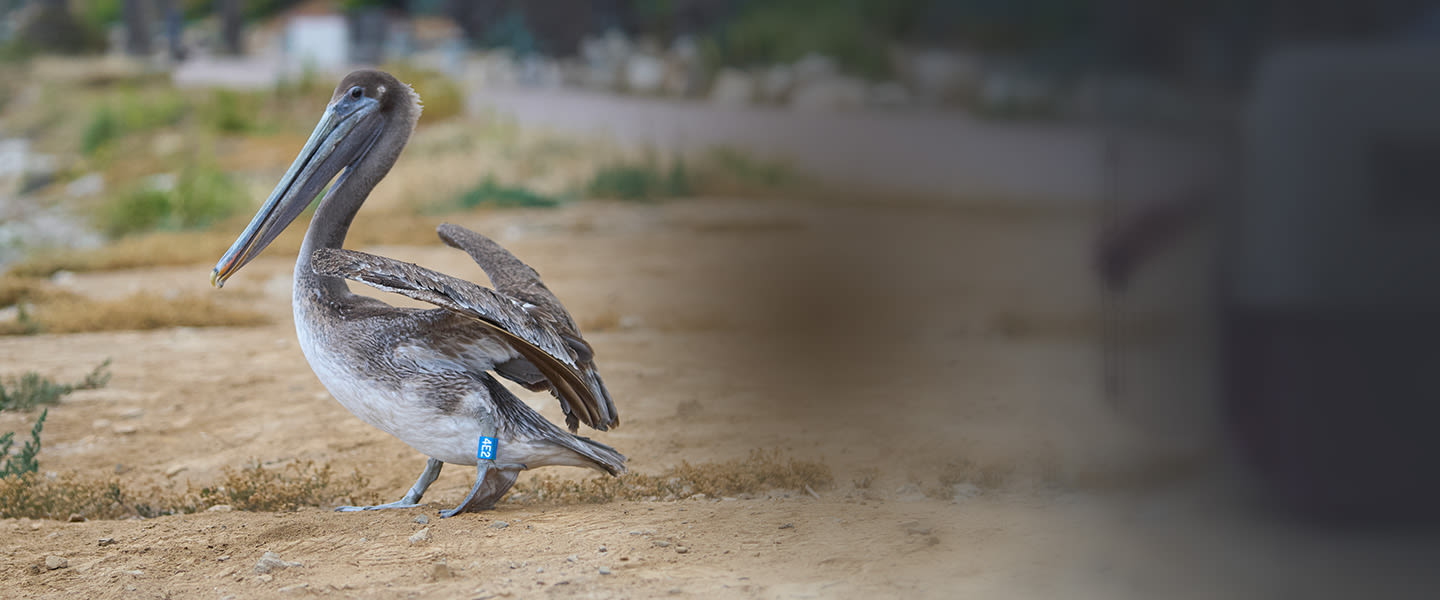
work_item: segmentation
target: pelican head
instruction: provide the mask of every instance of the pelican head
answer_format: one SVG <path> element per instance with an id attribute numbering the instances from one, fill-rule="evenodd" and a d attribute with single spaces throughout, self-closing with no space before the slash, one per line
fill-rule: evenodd
<path id="1" fill-rule="evenodd" d="M 227 279 L 262 252 L 317 196 L 327 183 L 334 182 L 320 203 L 329 202 L 357 170 L 364 172 L 364 177 L 372 186 L 390 167 L 404 142 L 384 144 L 390 156 L 378 156 L 389 162 L 362 165 L 389 130 L 403 128 L 406 140 L 418 116 L 418 101 L 412 89 L 386 72 L 374 70 L 356 70 L 341 81 L 307 142 L 253 219 L 215 266 L 211 278 L 213 286 L 222 287 Z"/>

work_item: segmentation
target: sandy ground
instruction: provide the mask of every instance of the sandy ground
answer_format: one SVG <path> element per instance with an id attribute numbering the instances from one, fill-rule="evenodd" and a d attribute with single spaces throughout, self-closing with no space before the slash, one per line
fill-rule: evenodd
<path id="1" fill-rule="evenodd" d="M 951 208 L 819 207 L 788 203 L 701 200 L 653 206 L 585 202 L 558 210 L 468 215 L 455 221 L 491 234 L 538 269 L 587 330 L 623 418 L 622 428 L 594 435 L 629 455 L 633 471 L 657 472 L 672 464 L 741 458 L 759 447 L 830 465 L 836 484 L 810 494 L 778 491 L 763 497 L 593 504 L 501 505 L 494 511 L 439 520 L 435 513 L 459 500 L 471 483 L 469 469 L 447 469 L 419 509 L 353 514 L 311 508 L 286 514 L 219 512 L 125 521 L 0 521 L 0 595 L 17 598 L 442 597 L 964 598 L 1274 597 L 1281 580 L 1272 556 L 1328 546 L 1244 512 L 1238 500 L 1207 482 L 1204 418 L 1142 420 L 1111 409 L 1100 395 L 1094 292 L 1084 252 L 1092 227 L 1076 214 L 1023 214 Z M 74 393 L 50 411 L 41 469 L 133 478 L 208 483 L 227 466 L 308 458 L 367 473 L 380 494 L 399 497 L 424 465 L 422 456 L 348 414 L 326 394 L 299 352 L 289 314 L 291 257 L 266 255 L 214 293 L 274 315 L 274 325 L 240 329 L 198 329 L 0 338 L 0 376 L 32 370 L 71 380 L 110 357 L 115 378 L 104 389 Z M 69 285 L 88 295 L 119 296 L 141 287 L 206 293 L 208 265 L 77 275 Z M 367 249 L 484 281 L 465 255 L 438 245 Z M 1007 475 L 974 489 L 935 491 L 946 464 L 962 461 Z M 267 550 L 301 565 L 258 576 L 253 567 Z M 1343 554 L 1338 546 L 1295 562 L 1297 570 L 1331 564 Z M 1287 592 L 1345 592 L 1322 574 Z M 558 423 L 560 413 L 549 395 L 520 394 Z M 51 555 L 65 558 L 64 569 L 37 568 Z M 855 483 L 870 468 L 881 474 L 867 489 Z M 0 430 L 19 429 L 26 418 L 6 416 Z M 424 544 L 407 540 L 424 527 L 433 538 Z"/>

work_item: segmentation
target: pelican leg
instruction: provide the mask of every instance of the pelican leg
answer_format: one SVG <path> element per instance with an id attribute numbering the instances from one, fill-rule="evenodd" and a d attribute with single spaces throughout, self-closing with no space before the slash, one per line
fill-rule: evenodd
<path id="1" fill-rule="evenodd" d="M 465 512 L 473 512 L 492 509 L 494 505 L 513 485 L 520 471 L 526 469 L 526 465 L 506 463 L 497 464 L 495 459 L 499 454 L 499 441 L 497 437 L 497 426 L 492 414 L 487 413 L 480 416 L 481 426 L 477 454 L 477 475 L 475 484 L 460 505 L 453 509 L 440 511 L 441 518 L 447 518 Z"/>
<path id="2" fill-rule="evenodd" d="M 338 512 L 349 512 L 401 508 L 410 508 L 419 506 L 419 502 L 430 485 L 438 478 L 444 463 L 434 458 L 429 458 L 421 475 L 401 500 L 385 504 L 370 506 L 342 506 L 334 509 Z"/>
<path id="3" fill-rule="evenodd" d="M 464 500 L 454 509 L 440 511 L 441 518 L 447 518 L 465 512 L 475 512 L 493 509 L 495 504 L 514 484 L 520 471 L 528 468 L 522 464 L 497 464 L 492 460 L 482 460 L 477 466 L 477 477 L 476 482 Z"/>

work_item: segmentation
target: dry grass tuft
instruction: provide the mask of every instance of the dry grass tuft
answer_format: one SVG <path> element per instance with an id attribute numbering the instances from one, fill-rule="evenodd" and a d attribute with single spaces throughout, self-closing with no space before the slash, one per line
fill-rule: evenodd
<path id="1" fill-rule="evenodd" d="M 204 296 L 182 296 L 170 298 L 150 293 L 140 293 L 120 300 L 104 301 L 73 297 L 59 299 L 36 306 L 25 321 L 0 323 L 0 335 L 15 335 L 33 333 L 66 333 L 127 330 L 144 330 L 174 327 L 245 326 L 265 324 L 269 319 L 262 314 L 230 308 Z"/>
<path id="2" fill-rule="evenodd" d="M 31 257 L 12 266 L 9 273 L 21 277 L 47 277 L 59 271 L 85 272 L 118 270 L 157 266 L 171 266 L 213 263 L 220 258 L 243 229 L 250 216 L 246 215 L 245 220 L 231 219 L 207 231 L 181 232 L 158 232 L 123 238 L 100 248 L 71 251 Z M 443 220 L 438 218 L 389 213 L 364 215 L 353 224 L 346 243 L 352 247 L 368 245 L 431 245 L 441 243 L 434 230 Z M 306 228 L 302 217 L 275 240 L 262 256 L 293 256 L 298 250 Z"/>
<path id="3" fill-rule="evenodd" d="M 45 280 L 36 278 L 9 276 L 0 276 L 0 307 L 5 307 L 23 303 L 37 303 L 73 297 L 72 293 L 64 290 L 58 289 Z"/>
<path id="4" fill-rule="evenodd" d="M 12 266 L 9 273 L 24 277 L 47 277 L 59 271 L 79 272 L 117 270 L 153 266 L 170 266 L 203 263 L 218 260 L 232 241 L 214 232 L 158 232 L 145 235 L 124 238 L 101 248 L 68 251 L 34 256 Z"/>
<path id="5" fill-rule="evenodd" d="M 948 495 L 953 487 L 958 484 L 968 483 L 983 489 L 994 489 L 1003 486 L 1014 474 L 1014 468 L 1008 465 L 988 464 L 979 464 L 967 459 L 962 459 L 945 465 L 939 476 L 940 495 Z"/>
<path id="6" fill-rule="evenodd" d="M 677 500 L 700 494 L 710 497 L 739 496 L 775 489 L 800 491 L 828 486 L 834 481 L 829 468 L 821 463 L 782 459 L 778 450 L 769 452 L 754 450 L 748 459 L 695 465 L 685 462 L 658 475 L 628 473 L 619 477 L 602 477 L 577 481 L 561 480 L 549 475 L 538 476 L 517 484 L 508 501 L 525 504 L 550 503 L 601 503 L 619 500 Z"/>
<path id="7" fill-rule="evenodd" d="M 335 477 L 329 464 L 317 467 L 311 460 L 303 463 L 290 463 L 277 470 L 268 470 L 258 462 L 239 470 L 226 467 L 223 480 L 217 486 L 202 488 L 198 493 L 201 503 L 208 506 L 225 504 L 239 510 L 272 512 L 292 511 L 304 506 L 352 505 L 370 503 L 377 500 L 377 496 L 367 490 L 370 482 L 357 470 L 347 477 Z"/>
<path id="8" fill-rule="evenodd" d="M 227 469 L 219 485 L 200 488 L 188 484 L 184 491 L 169 490 L 159 486 L 127 483 L 117 478 L 85 478 L 73 473 L 52 477 L 30 474 L 0 480 L 0 518 L 24 518 L 67 519 L 77 515 L 86 519 L 114 519 L 194 513 L 215 505 L 229 505 L 238 510 L 261 511 L 289 511 L 307 506 L 326 507 L 341 504 L 367 503 L 374 500 L 373 494 L 365 491 L 369 483 L 358 471 L 347 477 L 336 477 L 328 464 L 319 467 L 308 461 L 304 463 L 292 463 L 272 469 L 256 463 L 242 469 Z"/>

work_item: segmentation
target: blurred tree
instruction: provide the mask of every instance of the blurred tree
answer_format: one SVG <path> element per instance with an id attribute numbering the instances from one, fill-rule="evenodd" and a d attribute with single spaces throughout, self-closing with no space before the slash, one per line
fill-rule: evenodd
<path id="1" fill-rule="evenodd" d="M 242 20 L 243 16 L 241 0 L 216 0 L 216 12 L 220 15 L 222 39 L 222 51 L 227 54 L 234 55 L 239 55 L 243 53 L 244 49 L 242 31 Z"/>
<path id="2" fill-rule="evenodd" d="M 66 0 L 44 0 L 30 20 L 22 25 L 15 39 L 5 53 L 14 56 L 21 56 L 36 52 L 49 52 L 65 54 L 88 53 L 102 51 L 105 46 L 104 36 L 96 28 L 77 18 L 71 13 Z"/>
<path id="3" fill-rule="evenodd" d="M 126 41 L 126 49 L 129 54 L 136 56 L 148 56 L 151 52 L 151 43 L 149 27 L 150 17 L 149 2 L 142 0 L 124 0 L 123 9 L 123 18 L 125 23 Z"/>

